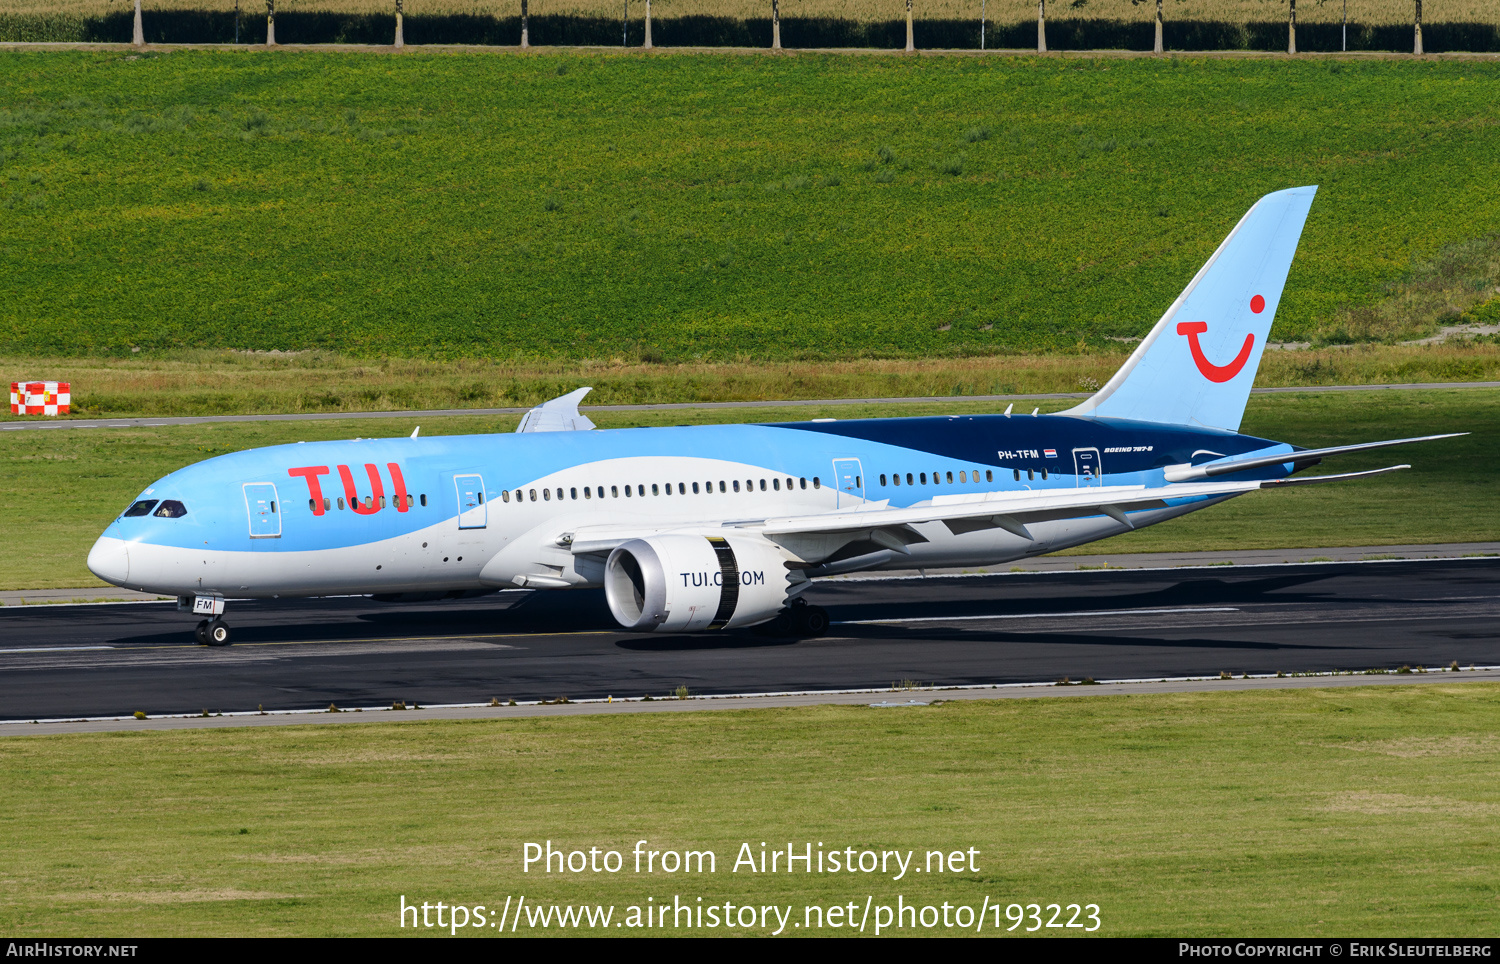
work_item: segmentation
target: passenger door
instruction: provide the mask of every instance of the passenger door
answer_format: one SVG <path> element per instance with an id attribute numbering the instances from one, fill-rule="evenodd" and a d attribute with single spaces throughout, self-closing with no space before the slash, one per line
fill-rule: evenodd
<path id="1" fill-rule="evenodd" d="M 1076 483 L 1077 487 L 1102 486 L 1103 473 L 1099 450 L 1095 448 L 1076 448 L 1072 450 L 1075 463 Z"/>
<path id="2" fill-rule="evenodd" d="M 458 522 L 458 529 L 482 529 L 487 527 L 487 512 L 484 496 L 484 484 L 480 475 L 469 474 L 467 475 L 456 475 L 454 479 L 457 493 L 459 511 Z"/>
<path id="3" fill-rule="evenodd" d="M 864 497 L 861 462 L 857 459 L 835 459 L 833 463 L 834 475 L 839 493 L 838 507 L 843 508 L 858 504 Z"/>
<path id="4" fill-rule="evenodd" d="M 279 538 L 281 534 L 281 516 L 276 487 L 271 483 L 245 483 L 243 488 L 249 521 L 249 534 L 251 539 L 270 538 Z"/>

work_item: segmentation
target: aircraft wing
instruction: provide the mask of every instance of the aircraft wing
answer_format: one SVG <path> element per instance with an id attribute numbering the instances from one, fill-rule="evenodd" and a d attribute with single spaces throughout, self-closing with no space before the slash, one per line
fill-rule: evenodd
<path id="1" fill-rule="evenodd" d="M 585 387 L 535 406 L 523 416 L 515 431 L 521 433 L 593 430 L 596 426 L 592 421 L 578 411 L 578 404 L 591 391 L 591 387 Z"/>
<path id="2" fill-rule="evenodd" d="M 880 507 L 806 515 L 654 527 L 612 526 L 583 527 L 564 536 L 563 542 L 575 554 L 608 552 L 624 542 L 665 532 L 735 530 L 780 542 L 828 536 L 829 554 L 854 535 L 896 552 L 905 552 L 905 546 L 928 540 L 911 526 L 939 521 L 955 534 L 997 527 L 1032 540 L 1027 523 L 1105 515 L 1131 529 L 1130 512 L 1168 507 L 1175 500 L 1234 496 L 1258 489 L 1346 480 L 1406 469 L 1410 465 L 1399 465 L 1370 471 L 1295 479 L 1178 483 L 1161 486 L 1110 486 L 1048 491 L 996 492 L 936 500 L 932 504 L 894 509 Z"/>

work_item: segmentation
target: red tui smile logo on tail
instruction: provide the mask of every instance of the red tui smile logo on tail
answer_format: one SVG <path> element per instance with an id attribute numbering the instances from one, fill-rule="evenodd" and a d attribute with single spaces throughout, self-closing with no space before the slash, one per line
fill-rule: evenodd
<path id="1" fill-rule="evenodd" d="M 1201 321 L 1179 323 L 1176 328 L 1177 334 L 1187 336 L 1194 361 L 1201 373 L 1211 381 L 1218 383 L 1226 382 L 1238 375 L 1248 361 L 1254 342 L 1254 333 L 1248 333 L 1237 356 L 1228 365 L 1218 366 L 1208 360 L 1199 341 L 1199 335 L 1208 330 L 1208 323 Z M 1265 299 L 1257 293 L 1249 302 L 1252 313 L 1259 314 L 1265 309 Z"/>
<path id="2" fill-rule="evenodd" d="M 1254 342 L 1254 333 L 1247 334 L 1244 342 L 1237 356 L 1228 365 L 1218 366 L 1208 360 L 1199 341 L 1199 334 L 1206 331 L 1208 326 L 1205 321 L 1179 323 L 1176 330 L 1178 334 L 1187 336 L 1193 358 L 1200 372 L 1209 380 L 1218 383 L 1226 382 L 1232 379 L 1242 370 L 1249 358 Z"/>

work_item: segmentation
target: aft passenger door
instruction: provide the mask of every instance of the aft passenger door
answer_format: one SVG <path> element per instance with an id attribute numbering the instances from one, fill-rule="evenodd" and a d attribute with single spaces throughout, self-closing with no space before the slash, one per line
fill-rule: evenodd
<path id="1" fill-rule="evenodd" d="M 1092 448 L 1076 448 L 1072 450 L 1075 463 L 1076 483 L 1077 487 L 1102 486 L 1102 467 L 1099 450 Z"/>
<path id="2" fill-rule="evenodd" d="M 858 504 L 864 497 L 861 462 L 857 459 L 834 459 L 833 464 L 835 477 L 839 494 L 837 507 L 842 508 Z"/>
<path id="3" fill-rule="evenodd" d="M 456 488 L 459 509 L 458 522 L 458 529 L 482 529 L 487 527 L 487 512 L 484 496 L 484 485 L 480 474 L 456 475 L 454 479 Z"/>
<path id="4" fill-rule="evenodd" d="M 251 539 L 276 538 L 281 537 L 281 516 L 276 487 L 271 483 L 245 483 L 243 488 L 249 521 L 249 534 Z"/>

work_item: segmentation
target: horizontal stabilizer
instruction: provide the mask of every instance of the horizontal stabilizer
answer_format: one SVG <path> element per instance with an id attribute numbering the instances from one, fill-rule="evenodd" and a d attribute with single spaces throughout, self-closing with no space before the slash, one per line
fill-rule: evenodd
<path id="1" fill-rule="evenodd" d="M 1279 464 L 1305 464 L 1315 462 L 1325 457 L 1377 449 L 1399 445 L 1462 436 L 1470 433 L 1450 433 L 1430 436 L 1363 443 L 1314 449 L 1306 449 L 1266 456 L 1259 456 L 1212 462 L 1196 465 L 1181 464 L 1167 466 L 1164 471 L 1166 481 L 1173 483 L 1194 481 Z M 1345 477 L 1330 476 L 1325 478 Z"/>
<path id="2" fill-rule="evenodd" d="M 1412 468 L 1408 463 L 1377 469 L 1351 473 L 1297 478 L 1291 478 L 1261 481 L 1259 488 L 1270 489 L 1291 486 L 1306 485 L 1368 477 L 1386 474 Z"/>

